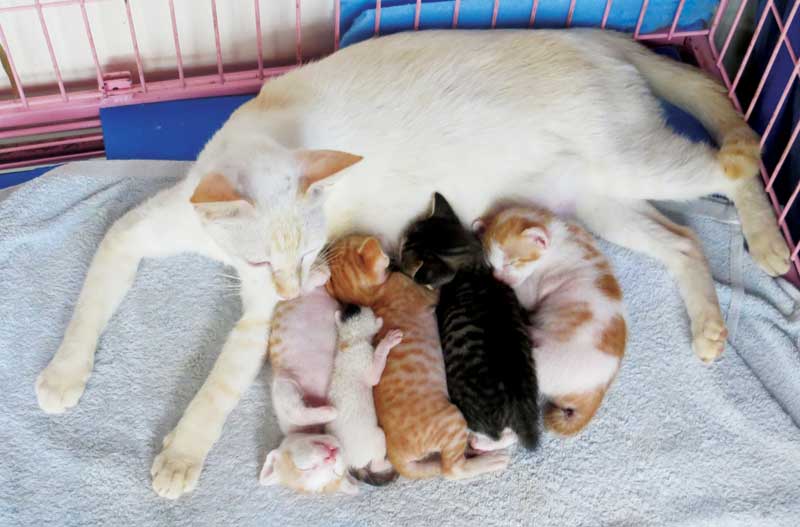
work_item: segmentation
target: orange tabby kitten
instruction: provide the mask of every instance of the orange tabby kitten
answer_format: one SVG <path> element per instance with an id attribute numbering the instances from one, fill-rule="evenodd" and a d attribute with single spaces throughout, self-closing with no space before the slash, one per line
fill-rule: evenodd
<path id="1" fill-rule="evenodd" d="M 385 323 L 374 340 L 380 341 L 388 330 L 393 328 L 402 331 L 403 339 L 389 355 L 380 381 L 374 389 L 375 406 L 379 422 L 385 433 L 388 458 L 399 474 L 409 478 L 418 479 L 440 475 L 452 479 L 468 478 L 487 472 L 505 469 L 510 459 L 503 451 L 485 453 L 469 459 L 465 457 L 468 437 L 467 425 L 460 411 L 449 401 L 443 359 L 434 310 L 436 295 L 403 274 L 388 272 L 389 260 L 375 237 L 350 236 L 336 242 L 331 251 L 329 290 L 333 296 L 343 302 L 369 306 Z"/>
<path id="2" fill-rule="evenodd" d="M 549 400 L 545 412 L 545 425 L 552 430 L 565 435 L 575 434 L 587 425 L 599 407 L 608 388 L 616 376 L 626 343 L 626 328 L 621 290 L 607 260 L 597 248 L 591 235 L 576 224 L 565 222 L 546 209 L 534 207 L 514 207 L 502 211 L 486 223 L 482 241 L 496 277 L 514 289 L 523 307 L 532 311 L 531 329 L 539 390 Z"/>

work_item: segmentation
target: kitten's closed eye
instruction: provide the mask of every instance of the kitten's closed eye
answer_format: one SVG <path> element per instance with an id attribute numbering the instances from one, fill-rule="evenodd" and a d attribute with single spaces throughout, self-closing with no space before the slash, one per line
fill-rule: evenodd
<path id="1" fill-rule="evenodd" d="M 250 266 L 257 267 L 266 267 L 270 266 L 270 262 L 266 260 L 262 261 L 255 261 L 247 260 L 247 262 Z"/>

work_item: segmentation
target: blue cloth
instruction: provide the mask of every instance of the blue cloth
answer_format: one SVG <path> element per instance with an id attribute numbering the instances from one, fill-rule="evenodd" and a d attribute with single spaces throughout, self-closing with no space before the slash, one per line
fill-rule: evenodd
<path id="1" fill-rule="evenodd" d="M 343 47 L 374 36 L 375 0 L 341 0 L 340 43 Z M 380 32 L 386 34 L 412 29 L 416 5 L 415 0 L 382 0 Z M 490 28 L 495 0 L 461 0 L 458 23 L 459 28 Z M 451 28 L 454 6 L 453 0 L 424 0 L 420 12 L 420 29 Z M 699 29 L 708 26 L 718 4 L 718 0 L 687 0 L 679 20 L 679 28 L 684 30 Z M 643 0 L 613 0 L 607 26 L 613 29 L 631 32 L 636 27 Z M 501 0 L 498 12 L 497 27 L 528 27 L 533 0 Z M 642 25 L 642 32 L 653 32 L 670 26 L 680 0 L 660 0 L 649 3 Z M 539 2 L 536 15 L 535 28 L 564 27 L 569 10 L 570 0 L 549 0 Z M 573 26 L 594 27 L 600 25 L 607 2 L 600 0 L 576 2 L 572 22 Z"/>

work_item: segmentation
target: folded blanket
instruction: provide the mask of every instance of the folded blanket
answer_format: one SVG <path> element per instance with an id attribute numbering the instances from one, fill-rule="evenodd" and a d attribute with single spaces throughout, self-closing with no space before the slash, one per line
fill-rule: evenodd
<path id="1" fill-rule="evenodd" d="M 162 441 L 202 383 L 241 308 L 238 299 L 229 296 L 222 266 L 193 255 L 144 261 L 134 285 L 100 340 L 94 372 L 78 407 L 61 416 L 47 416 L 38 409 L 33 388 L 35 378 L 57 349 L 96 245 L 116 217 L 184 174 L 188 164 L 175 162 L 103 161 L 67 164 L 19 188 L 0 203 L 0 386 L 3 394 L 0 431 L 0 525 L 172 525 L 303 526 L 406 525 L 557 526 L 644 525 L 795 526 L 800 515 L 800 371 L 798 304 L 796 292 L 760 272 L 746 253 L 732 206 L 708 200 L 668 209 L 673 217 L 694 227 L 704 241 L 730 331 L 730 344 L 719 362 L 706 367 L 692 355 L 687 318 L 674 284 L 662 268 L 644 257 L 602 242 L 622 283 L 629 317 L 630 342 L 619 376 L 595 419 L 579 437 L 564 440 L 548 434 L 537 453 L 516 452 L 507 472 L 464 483 L 443 481 L 401 482 L 379 489 L 364 487 L 360 496 L 316 497 L 258 485 L 258 471 L 267 451 L 279 444 L 279 433 L 269 400 L 267 371 L 245 395 L 210 455 L 196 492 L 175 502 L 160 499 L 150 488 L 149 467 Z"/>

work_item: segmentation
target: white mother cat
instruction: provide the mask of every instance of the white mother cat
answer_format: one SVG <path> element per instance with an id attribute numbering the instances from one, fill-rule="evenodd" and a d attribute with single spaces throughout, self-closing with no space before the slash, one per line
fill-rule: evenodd
<path id="1" fill-rule="evenodd" d="M 126 214 L 112 227 L 98 249 L 61 347 L 36 382 L 37 400 L 44 411 L 57 414 L 77 404 L 91 371 L 98 337 L 132 283 L 140 259 L 193 251 L 234 266 L 240 275 L 243 310 L 209 376 L 170 435 L 154 477 L 185 491 L 194 488 L 206 457 L 227 416 L 262 365 L 270 316 L 278 298 L 294 296 L 327 237 L 358 230 L 375 233 L 392 246 L 410 219 L 424 211 L 434 190 L 447 194 L 458 216 L 471 223 L 501 197 L 534 201 L 558 212 L 572 212 L 599 236 L 660 260 L 675 278 L 688 310 L 695 353 L 708 359 L 723 350 L 725 330 L 711 276 L 699 245 L 690 231 L 673 224 L 647 203 L 648 199 L 689 199 L 711 193 L 721 193 L 735 200 L 752 257 L 771 275 L 788 271 L 789 253 L 757 177 L 760 142 L 727 100 L 724 89 L 697 70 L 651 53 L 624 36 L 597 30 L 574 29 L 554 31 L 430 31 L 402 34 L 363 42 L 267 83 L 257 98 L 241 107 L 207 145 L 185 180 Z M 721 144 L 720 150 L 684 139 L 666 127 L 655 94 L 694 114 Z M 355 155 L 304 150 L 322 148 L 351 152 Z M 340 179 L 328 177 L 349 166 Z"/>

